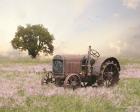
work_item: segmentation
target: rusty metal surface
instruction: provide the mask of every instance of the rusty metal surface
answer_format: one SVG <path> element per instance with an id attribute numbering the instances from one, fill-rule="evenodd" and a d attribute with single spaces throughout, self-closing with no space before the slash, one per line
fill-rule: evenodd
<path id="1" fill-rule="evenodd" d="M 81 67 L 81 61 L 84 56 L 85 55 L 57 55 L 52 59 L 55 60 L 62 60 L 64 64 L 63 63 L 64 68 L 64 72 L 62 72 L 66 75 L 70 74 L 71 73 L 80 73 Z"/>
<path id="2" fill-rule="evenodd" d="M 72 73 L 80 73 L 81 67 L 81 60 L 66 60 L 64 63 L 64 72 L 66 75 Z"/>
<path id="3" fill-rule="evenodd" d="M 55 55 L 53 59 L 56 60 L 54 59 L 58 60 L 56 59 L 60 60 L 58 59 L 66 61 L 67 60 L 80 60 L 85 56 L 83 55 L 56 55 L 56 57 Z"/>

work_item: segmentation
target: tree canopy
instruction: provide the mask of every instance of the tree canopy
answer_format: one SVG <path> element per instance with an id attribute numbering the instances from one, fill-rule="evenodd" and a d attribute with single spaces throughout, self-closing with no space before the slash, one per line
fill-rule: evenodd
<path id="1" fill-rule="evenodd" d="M 37 54 L 38 56 L 40 52 L 42 52 L 48 55 L 48 54 L 52 54 L 54 50 L 53 42 L 54 38 L 53 35 L 52 35 L 48 32 L 47 28 L 46 28 L 42 25 L 26 25 L 26 27 L 20 26 L 18 26 L 17 31 L 15 34 L 15 36 L 11 42 L 12 45 L 14 49 L 20 49 L 21 51 L 25 51 L 27 50 L 29 55 L 33 58 L 36 58 Z"/>

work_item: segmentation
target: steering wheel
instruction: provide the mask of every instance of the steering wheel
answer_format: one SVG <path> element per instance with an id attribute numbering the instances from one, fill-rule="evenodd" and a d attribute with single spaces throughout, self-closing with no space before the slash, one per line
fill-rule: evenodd
<path id="1" fill-rule="evenodd" d="M 93 49 L 92 48 L 91 54 L 92 56 L 97 58 L 101 56 L 100 55 L 99 52 Z"/>

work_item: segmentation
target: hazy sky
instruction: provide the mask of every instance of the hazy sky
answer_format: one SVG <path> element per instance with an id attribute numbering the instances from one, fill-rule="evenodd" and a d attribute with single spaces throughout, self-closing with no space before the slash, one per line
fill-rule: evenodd
<path id="1" fill-rule="evenodd" d="M 100 52 L 102 53 L 114 55 L 116 54 L 135 55 L 140 55 L 140 51 L 137 50 L 140 46 L 140 0 L 0 0 L 0 15 L 1 13 L 0 20 L 0 52 L 2 53 L 12 51 L 12 48 L 10 42 L 13 37 L 18 25 L 35 24 L 42 24 L 54 35 L 55 39 L 55 53 L 74 53 L 79 54 L 86 53 L 89 44 L 91 45 Z"/>

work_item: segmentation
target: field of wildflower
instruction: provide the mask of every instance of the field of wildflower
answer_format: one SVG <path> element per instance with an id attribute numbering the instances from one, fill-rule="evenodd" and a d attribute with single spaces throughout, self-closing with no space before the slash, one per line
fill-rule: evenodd
<path id="1" fill-rule="evenodd" d="M 120 79 L 119 84 L 115 86 L 110 88 L 100 87 L 94 88 L 90 87 L 86 88 L 79 88 L 74 91 L 69 89 L 65 89 L 62 87 L 57 87 L 53 84 L 46 85 L 42 86 L 40 82 L 42 77 L 46 74 L 43 71 L 44 69 L 51 70 L 51 65 L 49 60 L 33 60 L 27 59 L 19 61 L 20 60 L 9 60 L 5 59 L 5 60 L 0 59 L 0 112 L 113 112 L 140 112 L 140 64 L 138 63 L 129 64 L 129 63 L 122 64 L 122 70 L 120 74 Z"/>

